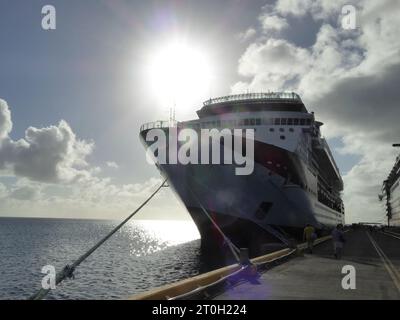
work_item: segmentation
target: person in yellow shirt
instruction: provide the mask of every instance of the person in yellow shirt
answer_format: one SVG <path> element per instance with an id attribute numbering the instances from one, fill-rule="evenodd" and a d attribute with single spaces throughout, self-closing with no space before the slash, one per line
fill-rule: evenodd
<path id="1" fill-rule="evenodd" d="M 304 229 L 303 236 L 303 241 L 304 239 L 307 243 L 308 248 L 310 253 L 312 254 L 313 252 L 313 243 L 315 239 L 315 235 L 316 236 L 314 227 L 309 224 L 308 223 Z"/>

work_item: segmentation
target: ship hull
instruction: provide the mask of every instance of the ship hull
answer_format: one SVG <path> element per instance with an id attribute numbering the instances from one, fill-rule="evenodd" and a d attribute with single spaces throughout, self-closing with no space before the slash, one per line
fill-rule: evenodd
<path id="1" fill-rule="evenodd" d="M 263 144 L 256 144 L 254 170 L 252 174 L 240 176 L 235 174 L 237 166 L 232 164 L 211 165 L 207 164 L 163 164 L 157 165 L 164 176 L 168 177 L 169 184 L 187 209 L 197 226 L 201 235 L 202 247 L 211 251 L 216 248 L 227 250 L 227 246 L 218 230 L 213 224 L 212 219 L 236 246 L 249 248 L 252 256 L 260 254 L 264 244 L 280 241 L 268 232 L 268 226 L 274 226 L 295 236 L 301 235 L 301 231 L 308 222 L 320 230 L 326 229 L 343 222 L 343 215 L 327 207 L 318 201 L 315 196 L 306 189 L 301 181 L 304 175 L 301 171 L 302 165 L 293 153 L 271 145 Z M 279 160 L 279 166 L 270 161 L 266 162 L 265 158 Z M 147 147 L 145 139 L 146 131 L 141 134 L 142 142 Z"/>

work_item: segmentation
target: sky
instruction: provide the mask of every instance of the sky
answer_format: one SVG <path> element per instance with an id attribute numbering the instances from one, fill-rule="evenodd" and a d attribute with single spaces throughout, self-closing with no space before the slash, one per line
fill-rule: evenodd
<path id="1" fill-rule="evenodd" d="M 154 1 L 92 0 L 46 1 L 0 0 L 0 216 L 90 218 L 119 219 L 135 209 L 161 182 L 159 172 L 148 163 L 138 136 L 140 124 L 168 118 L 170 109 L 175 105 L 177 120 L 194 119 L 203 102 L 211 97 L 249 91 L 294 91 L 299 93 L 309 111 L 314 111 L 317 118 L 323 122 L 322 133 L 327 138 L 344 179 L 345 189 L 343 194 L 346 210 L 346 222 L 365 221 L 384 221 L 383 205 L 377 200 L 381 184 L 394 163 L 396 152 L 390 145 L 400 140 L 398 94 L 400 75 L 400 3 L 395 0 L 370 1 L 286 0 Z M 190 219 L 185 209 L 166 187 L 140 214 L 141 219 Z M 184 52 L 201 54 L 203 65 L 194 59 L 185 61 L 185 81 L 177 82 L 173 96 L 166 94 L 172 88 L 169 79 L 183 77 L 166 58 L 170 46 L 177 43 L 184 47 Z M 42 7 L 49 4 L 56 8 L 56 30 L 42 29 Z M 356 8 L 356 28 L 349 30 L 342 27 L 342 7 L 349 4 Z M 170 77 L 152 72 L 155 60 L 164 66 Z M 202 78 L 192 76 L 205 70 L 209 72 Z"/>

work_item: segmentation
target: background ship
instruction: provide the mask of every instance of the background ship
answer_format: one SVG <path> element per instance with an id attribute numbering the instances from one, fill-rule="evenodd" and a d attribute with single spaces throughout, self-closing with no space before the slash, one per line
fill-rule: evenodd
<path id="1" fill-rule="evenodd" d="M 339 172 L 326 141 L 321 135 L 320 130 L 322 123 L 315 120 L 313 112 L 309 114 L 298 94 L 289 92 L 276 92 L 233 95 L 207 100 L 197 114 L 199 119 L 172 124 L 168 121 L 147 123 L 140 128 L 140 138 L 146 148 L 150 145 L 145 138 L 150 129 L 159 128 L 168 133 L 170 127 L 176 125 L 178 129 L 191 128 L 198 132 L 205 128 L 254 129 L 254 170 L 252 175 L 236 176 L 234 164 L 213 165 L 191 164 L 156 164 L 163 175 L 169 178 L 169 184 L 184 204 L 197 226 L 202 237 L 202 247 L 211 250 L 223 248 L 225 244 L 213 221 L 217 224 L 236 246 L 249 248 L 251 256 L 259 254 L 263 244 L 271 242 L 271 231 L 275 230 L 282 235 L 299 235 L 306 224 L 311 223 L 320 231 L 344 222 L 344 207 L 341 198 L 343 183 Z M 221 155 L 226 146 L 220 140 Z M 169 149 L 168 138 L 165 148 Z"/>
<path id="2" fill-rule="evenodd" d="M 389 176 L 387 178 L 383 183 L 382 188 L 382 195 L 380 195 L 380 200 L 385 200 L 385 204 L 387 220 L 389 226 L 393 226 L 400 227 L 400 155 L 397 157 L 394 165 L 390 172 Z M 394 144 L 393 147 L 400 147 L 400 144 Z"/>

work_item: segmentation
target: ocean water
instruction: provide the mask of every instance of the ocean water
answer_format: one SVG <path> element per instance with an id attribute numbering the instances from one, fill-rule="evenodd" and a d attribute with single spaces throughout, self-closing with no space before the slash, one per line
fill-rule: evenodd
<path id="1" fill-rule="evenodd" d="M 202 267 L 199 235 L 194 223 L 187 221 L 138 221 L 130 222 L 114 235 L 77 268 L 74 280 L 66 280 L 49 293 L 47 299 L 123 299 L 151 288 L 199 274 Z M 40 270 L 46 265 L 53 265 L 58 272 L 66 265 L 75 260 L 117 225 L 117 221 L 51 219 L 34 219 L 0 218 L 0 299 L 26 299 L 40 288 L 43 275 Z"/>

